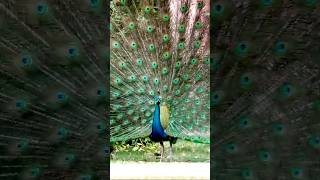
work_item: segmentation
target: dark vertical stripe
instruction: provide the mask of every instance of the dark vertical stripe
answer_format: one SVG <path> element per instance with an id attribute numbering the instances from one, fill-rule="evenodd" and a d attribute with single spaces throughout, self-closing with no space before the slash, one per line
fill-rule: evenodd
<path id="1" fill-rule="evenodd" d="M 106 7 L 105 10 L 105 16 L 106 14 L 105 21 L 105 35 L 106 45 L 108 53 L 107 59 L 105 60 L 106 64 L 106 71 L 105 69 L 106 77 L 106 82 L 105 80 L 106 86 L 106 125 L 107 123 L 106 129 L 107 127 L 106 134 L 106 141 L 105 139 L 106 145 L 106 169 L 107 175 L 106 179 L 110 179 L 110 115 L 109 117 L 110 111 L 110 30 L 109 26 L 110 22 L 110 12 L 109 14 L 110 8 L 110 2 L 109 0 L 105 0 Z"/>
<path id="2" fill-rule="evenodd" d="M 216 0 L 210 0 L 210 97 L 209 95 L 210 101 L 210 179 L 213 179 L 214 176 L 212 175 L 214 174 L 213 169 L 214 166 L 213 161 L 213 155 L 214 157 L 213 150 L 213 129 L 212 129 L 214 124 L 213 117 L 213 113 L 211 101 L 212 98 L 211 98 L 213 90 L 213 86 L 211 82 L 213 81 L 211 81 L 213 78 L 213 69 L 211 65 L 211 59 L 213 56 L 213 48 L 214 40 L 213 25 L 214 27 L 213 20 L 211 11 L 214 1 Z"/>

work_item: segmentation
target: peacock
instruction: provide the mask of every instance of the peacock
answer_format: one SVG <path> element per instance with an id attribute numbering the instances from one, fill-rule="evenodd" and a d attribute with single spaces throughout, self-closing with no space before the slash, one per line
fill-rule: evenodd
<path id="1" fill-rule="evenodd" d="M 170 160 L 173 161 L 172 146 L 179 138 L 199 143 L 210 143 L 210 137 L 210 76 L 210 52 L 209 40 L 210 4 L 209 0 L 126 0 L 116 0 L 111 2 L 110 23 L 110 120 L 110 128 L 111 142 L 128 140 L 143 137 L 148 137 L 152 140 L 160 143 L 160 162 L 164 157 L 164 141 L 170 141 Z"/>
<path id="2" fill-rule="evenodd" d="M 109 132 L 106 109 L 109 100 L 107 87 L 108 77 L 108 56 L 107 26 L 106 21 L 108 2 L 100 0 L 0 0 L 0 7 L 0 153 L 0 179 L 79 179 L 83 180 L 104 179 L 108 176 L 108 136 Z"/>
<path id="3" fill-rule="evenodd" d="M 211 173 L 212 179 L 223 180 L 293 180 L 297 179 L 320 180 L 319 156 L 320 142 L 319 125 L 320 71 L 320 36 L 319 32 L 320 24 L 320 1 L 316 0 L 216 0 L 211 5 L 211 63 L 211 77 L 210 81 L 212 90 L 210 95 L 211 119 Z"/>
<path id="4" fill-rule="evenodd" d="M 319 131 L 320 103 L 319 79 L 320 59 L 320 0 L 217 0 L 211 3 L 207 0 L 115 0 L 111 1 L 95 0 L 0 0 L 0 175 L 0 179 L 108 179 L 109 142 L 122 141 L 142 137 L 148 137 L 161 145 L 161 161 L 164 157 L 163 141 L 170 141 L 170 159 L 174 160 L 172 146 L 179 138 L 199 143 L 211 143 L 211 179 L 224 180 L 286 180 L 299 179 L 318 180 L 320 172 L 320 135 Z M 110 3 L 110 21 L 107 12 Z"/>

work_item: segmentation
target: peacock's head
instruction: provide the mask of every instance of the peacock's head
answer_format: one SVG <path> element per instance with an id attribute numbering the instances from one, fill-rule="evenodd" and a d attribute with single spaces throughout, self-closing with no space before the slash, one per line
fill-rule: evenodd
<path id="1" fill-rule="evenodd" d="M 155 96 L 155 101 L 157 105 L 160 105 L 161 97 L 162 96 Z"/>

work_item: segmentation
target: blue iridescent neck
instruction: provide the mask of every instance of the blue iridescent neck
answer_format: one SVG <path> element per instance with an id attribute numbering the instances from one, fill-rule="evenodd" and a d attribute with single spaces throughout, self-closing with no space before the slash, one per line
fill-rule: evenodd
<path id="1" fill-rule="evenodd" d="M 152 129 L 151 138 L 152 139 L 155 141 L 160 141 L 167 138 L 168 135 L 165 132 L 161 124 L 160 117 L 160 98 L 158 98 L 157 100 L 156 98 L 155 109 L 153 119 Z"/>

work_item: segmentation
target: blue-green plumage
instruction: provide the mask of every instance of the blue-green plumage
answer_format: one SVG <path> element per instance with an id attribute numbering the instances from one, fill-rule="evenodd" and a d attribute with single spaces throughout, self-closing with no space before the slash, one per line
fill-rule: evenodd
<path id="1" fill-rule="evenodd" d="M 155 106 L 154 116 L 153 118 L 152 131 L 150 137 L 152 140 L 157 142 L 164 141 L 168 139 L 168 135 L 165 133 L 164 129 L 161 124 L 160 117 L 160 101 L 158 100 Z"/>
<path id="2" fill-rule="evenodd" d="M 104 179 L 108 176 L 106 161 L 110 157 L 109 151 L 105 152 L 102 148 L 107 145 L 108 122 L 106 110 L 108 90 L 106 85 L 108 73 L 104 72 L 109 63 L 105 61 L 108 47 L 104 36 L 105 12 L 99 11 L 110 1 L 92 0 L 76 0 L 77 4 L 67 2 L 63 0 L 52 1 L 40 0 L 19 0 L 10 2 L 1 1 L 0 26 L 0 65 L 0 149 L 2 156 L 0 171 L 0 179 L 91 179 Z"/>

